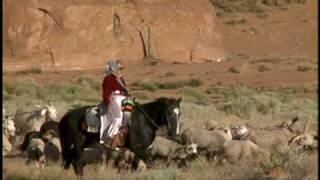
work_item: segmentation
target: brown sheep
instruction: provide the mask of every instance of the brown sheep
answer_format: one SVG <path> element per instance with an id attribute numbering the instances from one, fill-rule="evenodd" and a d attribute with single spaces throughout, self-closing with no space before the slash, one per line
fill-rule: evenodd
<path id="1" fill-rule="evenodd" d="M 213 131 L 209 131 L 205 129 L 200 129 L 192 127 L 190 127 L 184 131 L 181 136 L 181 140 L 183 144 L 189 144 L 194 143 L 198 145 L 198 151 L 205 152 L 207 152 L 208 157 L 211 158 L 217 153 L 221 150 L 222 147 L 224 142 L 232 139 L 232 136 L 231 131 L 229 127 L 223 127 L 217 128 Z"/>
<path id="2" fill-rule="evenodd" d="M 196 144 L 185 145 L 185 146 L 179 144 L 175 142 L 160 136 L 156 136 L 156 137 L 153 142 L 150 146 L 149 148 L 150 154 L 153 158 L 159 157 L 164 158 L 166 158 L 167 162 L 167 166 L 169 166 L 172 159 L 182 161 L 188 159 L 189 155 L 196 154 L 197 152 L 197 148 Z"/>
<path id="3" fill-rule="evenodd" d="M 228 141 L 223 145 L 222 158 L 222 159 L 226 159 L 227 161 L 231 163 L 235 163 L 240 161 L 244 161 L 253 160 L 253 159 L 258 157 L 261 155 L 268 155 L 268 152 L 264 149 L 253 143 L 252 141 L 248 140 L 230 140 L 232 141 Z"/>

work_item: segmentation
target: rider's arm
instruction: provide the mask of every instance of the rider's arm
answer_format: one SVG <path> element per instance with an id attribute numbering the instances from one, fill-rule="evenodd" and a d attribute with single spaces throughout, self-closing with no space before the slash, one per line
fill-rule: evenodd
<path id="1" fill-rule="evenodd" d="M 113 84 L 110 78 L 110 76 L 106 76 L 104 80 L 102 85 L 103 93 L 103 99 L 106 105 L 110 104 L 109 103 L 109 99 L 112 93 L 114 88 L 113 89 Z"/>

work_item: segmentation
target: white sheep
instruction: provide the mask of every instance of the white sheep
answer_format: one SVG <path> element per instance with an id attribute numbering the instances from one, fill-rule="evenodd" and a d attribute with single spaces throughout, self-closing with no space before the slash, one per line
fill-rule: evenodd
<path id="1" fill-rule="evenodd" d="M 49 121 L 57 121 L 57 113 L 58 113 L 55 107 L 51 105 L 46 105 L 45 107 L 40 109 L 41 110 L 35 110 L 27 111 L 22 109 L 18 109 L 14 117 L 14 121 L 18 130 L 18 133 L 21 135 L 31 131 L 37 131 L 39 132 L 41 127 L 44 122 Z"/>
<path id="2" fill-rule="evenodd" d="M 3 120 L 3 155 L 6 156 L 12 149 L 12 145 L 10 141 L 11 138 L 15 137 L 16 133 L 16 130 L 15 125 L 13 120 L 12 120 L 13 118 L 9 116 L 5 116 L 5 118 Z"/>

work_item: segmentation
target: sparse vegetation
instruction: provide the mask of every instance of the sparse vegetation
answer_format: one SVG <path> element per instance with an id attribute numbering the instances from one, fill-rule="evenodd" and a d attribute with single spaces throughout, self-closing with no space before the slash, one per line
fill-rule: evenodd
<path id="1" fill-rule="evenodd" d="M 279 9 L 279 10 L 288 9 L 289 6 L 295 4 L 302 4 L 306 3 L 306 0 L 264 0 L 260 1 L 254 0 L 210 0 L 211 4 L 216 8 L 217 12 L 217 16 L 220 17 L 230 13 L 236 13 L 240 12 L 245 13 L 250 13 L 255 14 L 258 18 L 262 18 L 263 19 L 268 17 L 268 8 L 273 7 Z"/>
<path id="2" fill-rule="evenodd" d="M 312 64 L 308 63 L 301 63 L 303 64 L 299 64 L 297 67 L 297 71 L 306 72 L 306 71 L 317 70 L 316 66 Z"/>
<path id="3" fill-rule="evenodd" d="M 23 70 L 17 71 L 16 74 L 18 75 L 23 74 L 21 75 L 35 74 L 39 74 L 43 73 L 42 69 L 39 67 L 33 67 Z"/>
<path id="4" fill-rule="evenodd" d="M 241 20 L 233 20 L 225 22 L 226 24 L 231 25 L 242 25 L 247 23 L 248 22 L 244 19 L 239 19 Z"/>
<path id="5" fill-rule="evenodd" d="M 310 113 L 317 117 L 317 111 L 310 112 L 307 107 L 313 107 L 312 110 L 318 106 L 314 102 L 306 101 L 302 99 L 293 98 L 292 95 L 298 92 L 303 92 L 305 88 L 285 87 L 281 87 L 275 92 L 271 91 L 267 89 L 263 90 L 257 90 L 239 85 L 237 85 L 229 89 L 225 90 L 218 105 L 217 109 L 226 113 L 227 114 L 233 114 L 238 116 L 243 119 L 250 119 L 255 118 L 258 116 L 270 116 L 274 118 L 278 118 L 289 119 L 296 115 L 299 115 L 307 117 Z M 311 87 L 306 85 L 306 87 Z"/>
<path id="6" fill-rule="evenodd" d="M 206 105 L 209 103 L 208 99 L 206 95 L 200 91 L 194 88 L 188 87 L 183 87 L 185 88 L 181 88 L 177 93 L 179 93 L 177 94 L 183 97 L 184 101 L 188 102 L 193 102 L 197 104 Z"/>
<path id="7" fill-rule="evenodd" d="M 268 65 L 262 64 L 263 65 L 258 65 L 258 66 L 257 68 L 259 72 L 271 71 L 271 69 Z"/>
<path id="8" fill-rule="evenodd" d="M 201 80 L 197 79 L 191 79 L 189 80 L 182 80 L 166 82 L 147 82 L 137 81 L 131 84 L 131 86 L 141 88 L 142 90 L 155 91 L 159 89 L 176 89 L 181 88 L 186 86 L 195 87 L 201 86 L 203 82 Z"/>
<path id="9" fill-rule="evenodd" d="M 240 69 L 238 67 L 232 66 L 234 67 L 230 67 L 228 71 L 232 73 L 236 73 L 239 74 L 240 73 Z"/>

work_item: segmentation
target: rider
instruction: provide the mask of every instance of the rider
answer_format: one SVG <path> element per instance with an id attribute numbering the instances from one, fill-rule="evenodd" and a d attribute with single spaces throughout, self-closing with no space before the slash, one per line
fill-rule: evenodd
<path id="1" fill-rule="evenodd" d="M 118 132 L 122 124 L 123 112 L 122 114 L 121 106 L 122 100 L 124 100 L 128 94 L 126 87 L 125 81 L 120 73 L 120 69 L 122 69 L 122 65 L 120 60 L 112 59 L 107 62 L 107 68 L 106 72 L 107 74 L 104 79 L 102 86 L 103 90 L 103 101 L 100 105 L 101 119 L 100 117 L 101 122 L 100 135 L 100 144 L 106 143 L 105 144 L 109 145 L 115 141 L 118 141 L 119 137 Z M 104 132 L 105 131 L 107 137 L 107 141 L 105 143 L 103 137 L 105 137 Z"/>

